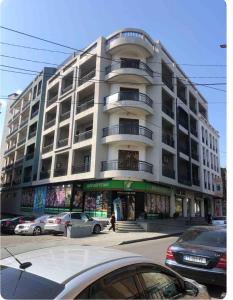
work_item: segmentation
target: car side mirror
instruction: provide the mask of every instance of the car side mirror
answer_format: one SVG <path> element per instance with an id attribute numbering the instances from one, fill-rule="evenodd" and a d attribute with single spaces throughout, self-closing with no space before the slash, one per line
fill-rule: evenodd
<path id="1" fill-rule="evenodd" d="M 184 281 L 184 288 L 187 295 L 196 297 L 198 295 L 199 291 L 199 289 L 195 286 L 196 285 L 188 281 Z"/>

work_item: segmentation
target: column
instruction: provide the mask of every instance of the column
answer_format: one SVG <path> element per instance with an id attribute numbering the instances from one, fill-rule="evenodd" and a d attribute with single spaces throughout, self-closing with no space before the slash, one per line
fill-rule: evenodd
<path id="1" fill-rule="evenodd" d="M 184 198 L 183 201 L 183 217 L 187 217 L 187 204 L 188 198 Z"/>
<path id="2" fill-rule="evenodd" d="M 195 201 L 193 198 L 189 200 L 190 202 L 190 211 L 191 217 L 195 217 Z"/>
<path id="3" fill-rule="evenodd" d="M 202 199 L 201 202 L 201 217 L 205 217 L 205 212 L 204 209 L 205 211 L 204 206 L 204 199 Z"/>
<path id="4" fill-rule="evenodd" d="M 170 199 L 170 217 L 174 217 L 173 216 L 175 212 L 175 193 L 173 189 L 171 190 Z"/>

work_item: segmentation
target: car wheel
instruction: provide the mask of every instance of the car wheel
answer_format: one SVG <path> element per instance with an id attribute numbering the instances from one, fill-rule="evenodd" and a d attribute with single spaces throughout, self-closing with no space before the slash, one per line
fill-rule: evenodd
<path id="1" fill-rule="evenodd" d="M 99 234 L 101 230 L 101 229 L 100 225 L 95 225 L 93 231 L 94 234 Z"/>
<path id="2" fill-rule="evenodd" d="M 35 227 L 35 229 L 33 231 L 33 235 L 41 235 L 41 228 L 39 226 Z"/>

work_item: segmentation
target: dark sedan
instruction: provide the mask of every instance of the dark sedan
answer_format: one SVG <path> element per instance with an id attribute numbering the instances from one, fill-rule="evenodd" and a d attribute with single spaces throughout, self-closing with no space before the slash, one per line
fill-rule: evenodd
<path id="1" fill-rule="evenodd" d="M 10 219 L 2 220 L 1 223 L 1 233 L 7 233 L 14 234 L 14 230 L 17 225 L 23 223 L 25 223 L 27 221 L 33 221 L 35 220 L 35 216 L 20 216 Z"/>
<path id="2" fill-rule="evenodd" d="M 197 226 L 191 228 L 184 232 L 182 236 L 173 244 L 168 248 L 165 263 L 168 266 L 184 276 L 205 284 L 214 284 L 214 285 L 226 287 L 226 266 L 227 262 L 226 251 L 226 226 Z"/>

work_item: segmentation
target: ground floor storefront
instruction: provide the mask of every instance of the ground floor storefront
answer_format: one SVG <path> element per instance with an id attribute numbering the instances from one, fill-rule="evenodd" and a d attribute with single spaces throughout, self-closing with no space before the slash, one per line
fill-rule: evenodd
<path id="1" fill-rule="evenodd" d="M 19 214 L 25 212 L 39 214 L 56 214 L 65 211 L 78 211 L 88 213 L 91 217 L 108 218 L 114 212 L 117 220 L 153 219 L 175 217 L 206 217 L 209 212 L 212 215 L 222 215 L 221 199 L 216 199 L 191 191 L 178 189 L 148 182 L 117 180 L 103 180 L 101 181 L 77 182 L 73 182 L 62 184 L 54 184 L 31 187 L 21 189 L 1 192 L 1 198 L 2 212 Z"/>

